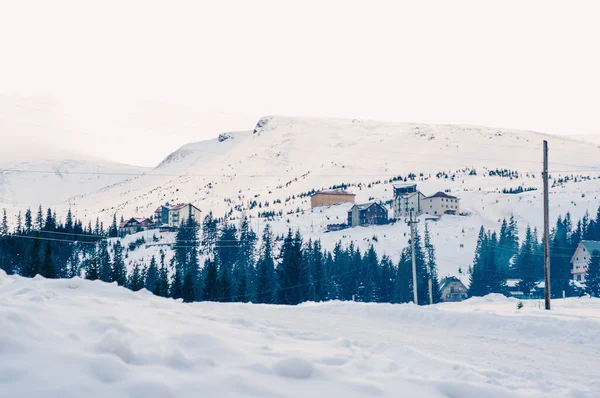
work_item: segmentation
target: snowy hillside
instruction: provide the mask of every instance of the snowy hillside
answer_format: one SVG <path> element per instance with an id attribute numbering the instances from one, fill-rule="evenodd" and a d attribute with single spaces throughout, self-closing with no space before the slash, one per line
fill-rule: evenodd
<path id="1" fill-rule="evenodd" d="M 51 151 L 51 152 L 23 155 L 4 155 L 0 161 L 0 206 L 12 208 L 36 207 L 41 204 L 48 206 L 63 203 L 71 197 L 91 193 L 97 190 L 125 180 L 135 175 L 145 172 L 146 168 L 127 165 L 66 152 Z"/>
<path id="2" fill-rule="evenodd" d="M 295 307 L 237 304 L 202 303 L 186 304 L 153 296 L 145 291 L 135 293 L 112 284 L 74 279 L 53 280 L 8 277 L 0 270 L 0 397 L 210 397 L 384 397 L 439 398 L 568 397 L 591 398 L 600 396 L 600 372 L 597 362 L 600 351 L 600 300 L 585 298 L 553 301 L 553 312 L 541 310 L 536 301 L 528 301 L 519 312 L 515 300 L 493 295 L 460 303 L 420 307 L 410 305 L 369 304 L 348 302 L 308 303 Z"/>
<path id="3" fill-rule="evenodd" d="M 539 133 L 479 127 L 389 123 L 371 121 L 277 117 L 266 117 L 260 120 L 253 131 L 221 134 L 217 139 L 187 145 L 170 155 L 154 170 L 97 192 L 73 198 L 70 204 L 79 217 L 92 220 L 98 215 L 107 223 L 115 213 L 126 216 L 150 216 L 157 206 L 166 202 L 193 202 L 204 212 L 211 210 L 219 217 L 226 215 L 233 221 L 243 212 L 253 217 L 252 226 L 257 231 L 270 221 L 276 233 L 284 233 L 288 227 L 299 228 L 305 237 L 323 239 L 325 248 L 331 249 L 337 240 L 354 241 L 363 249 L 373 243 L 379 252 L 397 258 L 402 247 L 406 244 L 408 228 L 403 222 L 381 227 L 358 228 L 325 234 L 326 224 L 345 222 L 348 205 L 311 210 L 308 191 L 349 183 L 348 190 L 357 194 L 357 203 L 371 200 L 390 201 L 392 197 L 391 179 L 398 176 L 405 178 L 413 174 L 420 190 L 427 194 L 448 190 L 461 199 L 461 210 L 469 216 L 448 216 L 430 224 L 442 274 L 457 274 L 459 268 L 465 270 L 472 258 L 476 235 L 481 224 L 489 228 L 498 228 L 500 219 L 514 214 L 524 233 L 526 223 L 541 229 L 541 146 L 544 139 L 549 140 L 552 183 L 551 217 L 570 211 L 576 219 L 589 210 L 595 214 L 598 204 L 600 166 L 598 146 L 574 138 L 544 135 Z M 520 187 L 534 190 L 519 194 L 505 194 L 501 191 Z M 508 169 L 510 177 L 490 176 L 498 169 Z M 276 216 L 256 218 L 266 212 Z"/>

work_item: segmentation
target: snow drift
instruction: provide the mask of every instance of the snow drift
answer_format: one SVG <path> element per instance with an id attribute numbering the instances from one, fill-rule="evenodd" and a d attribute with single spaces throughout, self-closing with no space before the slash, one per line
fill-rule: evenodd
<path id="1" fill-rule="evenodd" d="M 0 397 L 307 397 L 504 397 L 600 397 L 600 370 L 597 365 L 600 348 L 600 300 L 587 298 L 556 300 L 551 313 L 540 309 L 536 301 L 526 302 L 523 309 L 516 311 L 516 300 L 494 295 L 455 304 L 442 304 L 430 307 L 344 302 L 310 303 L 294 307 L 241 304 L 198 303 L 190 304 L 155 297 L 145 291 L 137 293 L 100 281 L 27 279 L 0 273 Z"/>

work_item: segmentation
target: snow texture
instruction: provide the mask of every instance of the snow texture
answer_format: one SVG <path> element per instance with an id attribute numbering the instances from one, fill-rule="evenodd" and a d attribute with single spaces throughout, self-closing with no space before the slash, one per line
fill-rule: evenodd
<path id="1" fill-rule="evenodd" d="M 115 285 L 78 279 L 65 280 L 27 279 L 0 272 L 0 397 L 272 397 L 397 397 L 460 398 L 547 397 L 593 398 L 600 396 L 600 300 L 587 298 L 553 301 L 553 311 L 542 311 L 537 301 L 526 301 L 524 309 L 516 310 L 516 300 L 497 295 L 426 307 L 346 302 L 308 303 L 295 307 L 242 304 L 198 303 L 188 304 L 156 297 L 145 291 L 135 293 Z"/>

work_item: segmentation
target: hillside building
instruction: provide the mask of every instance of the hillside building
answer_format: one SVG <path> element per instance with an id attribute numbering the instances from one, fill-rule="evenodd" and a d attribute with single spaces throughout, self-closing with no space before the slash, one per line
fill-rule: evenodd
<path id="1" fill-rule="evenodd" d="M 168 203 L 160 206 L 155 210 L 154 217 L 155 224 L 160 227 L 177 228 L 187 223 L 188 219 L 193 218 L 199 225 L 201 222 L 201 210 L 192 204 L 190 203 L 182 203 L 175 205 L 169 205 Z"/>
<path id="2" fill-rule="evenodd" d="M 443 192 L 438 192 L 431 196 L 427 197 L 422 200 L 422 213 L 430 215 L 457 214 L 459 214 L 459 200 L 457 197 L 449 195 Z"/>
<path id="3" fill-rule="evenodd" d="M 151 219 L 145 218 L 139 218 L 133 217 L 121 223 L 118 228 L 119 230 L 119 234 L 122 236 L 139 232 L 152 228 L 154 224 Z"/>
<path id="4" fill-rule="evenodd" d="M 422 213 L 422 201 L 426 196 L 419 191 L 418 192 L 416 183 L 410 183 L 408 184 L 393 184 L 394 199 L 393 200 L 393 213 L 395 219 L 401 219 L 409 216 L 411 211 L 415 217 Z"/>
<path id="5" fill-rule="evenodd" d="M 354 205 L 348 212 L 348 225 L 352 227 L 358 226 L 375 225 L 380 225 L 388 223 L 388 211 L 382 204 L 375 202 Z"/>
<path id="6" fill-rule="evenodd" d="M 443 302 L 459 302 L 464 300 L 468 298 L 467 289 L 465 285 L 457 277 L 452 276 L 443 278 L 440 284 L 440 289 Z"/>
<path id="7" fill-rule="evenodd" d="M 345 203 L 355 203 L 355 194 L 339 189 L 332 189 L 330 190 L 325 190 L 319 191 L 315 193 L 311 196 L 311 207 L 313 208 L 325 206 L 330 206 Z"/>
<path id="8" fill-rule="evenodd" d="M 584 283 L 586 279 L 587 268 L 591 260 L 592 254 L 596 251 L 600 252 L 600 242 L 596 241 L 583 240 L 579 244 L 575 252 L 570 261 L 573 265 L 571 272 L 573 276 L 573 281 Z"/>

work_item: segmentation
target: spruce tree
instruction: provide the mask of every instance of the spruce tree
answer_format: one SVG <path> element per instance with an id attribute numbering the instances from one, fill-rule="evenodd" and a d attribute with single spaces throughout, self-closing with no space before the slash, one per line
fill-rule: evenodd
<path id="1" fill-rule="evenodd" d="M 535 268 L 536 264 L 534 257 L 534 251 L 537 244 L 534 240 L 534 236 L 531 228 L 527 226 L 525 238 L 516 261 L 515 266 L 519 280 L 519 288 L 525 295 L 529 295 L 535 287 L 538 276 Z"/>
<path id="2" fill-rule="evenodd" d="M 313 272 L 314 300 L 318 302 L 328 300 L 329 298 L 329 287 L 326 268 L 324 262 L 324 256 L 321 249 L 321 244 L 319 240 L 315 240 L 313 244 L 311 253 L 313 266 Z"/>
<path id="3" fill-rule="evenodd" d="M 52 256 L 51 243 L 47 241 L 46 247 L 43 264 L 41 271 L 42 276 L 46 278 L 52 279 L 56 278 L 56 274 L 55 265 Z"/>
<path id="4" fill-rule="evenodd" d="M 172 276 L 172 280 L 170 284 L 170 297 L 176 299 L 178 299 L 182 297 L 182 291 L 183 287 L 182 285 L 183 283 L 181 277 L 181 273 L 178 271 L 176 269 Z"/>
<path id="5" fill-rule="evenodd" d="M 3 209 L 2 223 L 0 227 L 0 235 L 4 237 L 7 236 L 8 236 L 9 232 L 8 225 L 6 209 Z"/>
<path id="6" fill-rule="evenodd" d="M 108 243 L 105 238 L 99 242 L 98 247 L 98 251 L 99 275 L 99 279 L 105 282 L 112 282 L 112 271 L 111 260 L 110 255 L 108 249 Z"/>
<path id="7" fill-rule="evenodd" d="M 274 299 L 275 282 L 275 269 L 273 251 L 273 236 L 269 224 L 267 224 L 263 231 L 262 242 L 259 260 L 257 264 L 257 274 L 256 291 L 255 295 L 257 303 L 264 303 L 268 304 L 273 303 Z"/>
<path id="8" fill-rule="evenodd" d="M 217 220 L 213 218 L 212 210 L 205 217 L 203 221 L 202 228 L 202 250 L 204 254 L 209 255 L 213 255 L 218 236 Z"/>
<path id="9" fill-rule="evenodd" d="M 116 212 L 114 215 L 113 213 L 113 218 L 112 223 L 109 229 L 109 237 L 114 238 L 118 237 L 118 230 Z"/>
<path id="10" fill-rule="evenodd" d="M 32 232 L 33 226 L 31 209 L 29 207 L 26 211 L 25 216 L 25 233 L 28 234 Z"/>
<path id="11" fill-rule="evenodd" d="M 153 255 L 151 258 L 150 264 L 145 274 L 145 281 L 144 286 L 148 291 L 155 292 L 156 287 L 159 275 L 159 271 L 157 265 L 155 256 Z"/>
<path id="12" fill-rule="evenodd" d="M 425 233 L 424 238 L 425 252 L 427 271 L 430 278 L 432 282 L 432 295 L 433 303 L 438 303 L 442 301 L 442 300 L 439 282 L 437 264 L 435 258 L 435 249 L 431 241 L 429 230 L 427 223 L 425 225 Z"/>
<path id="13" fill-rule="evenodd" d="M 40 254 L 40 245 L 39 234 L 36 234 L 31 247 L 27 264 L 26 263 L 25 271 L 23 276 L 29 277 L 33 277 L 40 273 L 41 269 Z"/>
<path id="14" fill-rule="evenodd" d="M 125 265 L 123 258 L 123 248 L 120 241 L 118 239 L 113 248 L 113 256 L 111 277 L 112 281 L 117 282 L 118 285 L 123 286 L 127 283 L 127 273 Z"/>
<path id="15" fill-rule="evenodd" d="M 470 281 L 468 291 L 469 297 L 479 296 L 483 296 L 488 293 L 487 284 L 488 286 L 487 280 L 485 259 L 487 247 L 487 238 L 484 227 L 481 226 L 478 236 L 473 264 L 470 270 Z"/>
<path id="16" fill-rule="evenodd" d="M 215 301 L 219 296 L 219 285 L 218 266 L 215 260 L 207 259 L 204 264 L 205 276 L 204 280 L 203 293 L 203 300 L 210 301 Z"/>
<path id="17" fill-rule="evenodd" d="M 301 296 L 300 285 L 302 258 L 302 252 L 301 248 L 302 242 L 299 232 L 293 235 L 290 228 L 286 237 L 284 240 L 280 256 L 281 261 L 278 268 L 279 280 L 279 291 L 278 302 L 281 304 L 295 305 L 300 303 L 302 298 Z"/>
<path id="18" fill-rule="evenodd" d="M 56 231 L 56 220 L 55 216 L 50 208 L 47 209 L 46 218 L 44 224 L 43 230 L 46 231 L 52 232 Z"/>
<path id="19" fill-rule="evenodd" d="M 16 234 L 20 236 L 23 232 L 22 215 L 21 210 L 20 209 L 17 216 Z"/>
<path id="20" fill-rule="evenodd" d="M 600 297 L 600 253 L 596 249 L 592 254 L 587 270 L 586 279 L 586 292 L 594 297 Z"/>
<path id="21" fill-rule="evenodd" d="M 161 266 L 157 282 L 155 288 L 152 290 L 155 295 L 162 297 L 169 297 L 169 288 L 168 271 L 165 265 L 164 261 L 161 261 Z"/>
<path id="22" fill-rule="evenodd" d="M 142 273 L 140 267 L 139 263 L 135 263 L 132 271 L 127 281 L 127 287 L 133 291 L 137 291 L 141 290 L 144 286 L 144 281 Z"/>
<path id="23" fill-rule="evenodd" d="M 74 228 L 72 213 L 70 208 L 69 207 L 67 214 L 65 222 L 64 229 L 66 233 L 72 233 L 73 231 L 73 226 Z"/>
<path id="24" fill-rule="evenodd" d="M 88 265 L 87 271 L 85 277 L 85 279 L 90 280 L 97 280 L 99 277 L 99 268 L 98 259 L 94 256 L 90 261 Z"/>
<path id="25" fill-rule="evenodd" d="M 185 276 L 182 291 L 182 295 L 183 301 L 188 303 L 196 300 L 196 296 L 194 282 L 194 281 L 190 272 Z"/>
<path id="26" fill-rule="evenodd" d="M 44 223 L 42 206 L 40 204 L 36 217 L 35 228 L 38 232 L 39 231 L 43 230 L 44 226 Z"/>
<path id="27" fill-rule="evenodd" d="M 402 250 L 397 269 L 397 274 L 395 282 L 394 302 L 399 303 L 408 303 L 413 301 L 412 263 L 411 253 L 407 246 Z"/>
<path id="28" fill-rule="evenodd" d="M 385 302 L 390 303 L 394 302 L 394 291 L 396 275 L 397 272 L 390 258 L 386 255 L 384 255 L 381 260 L 380 294 L 378 302 Z"/>

